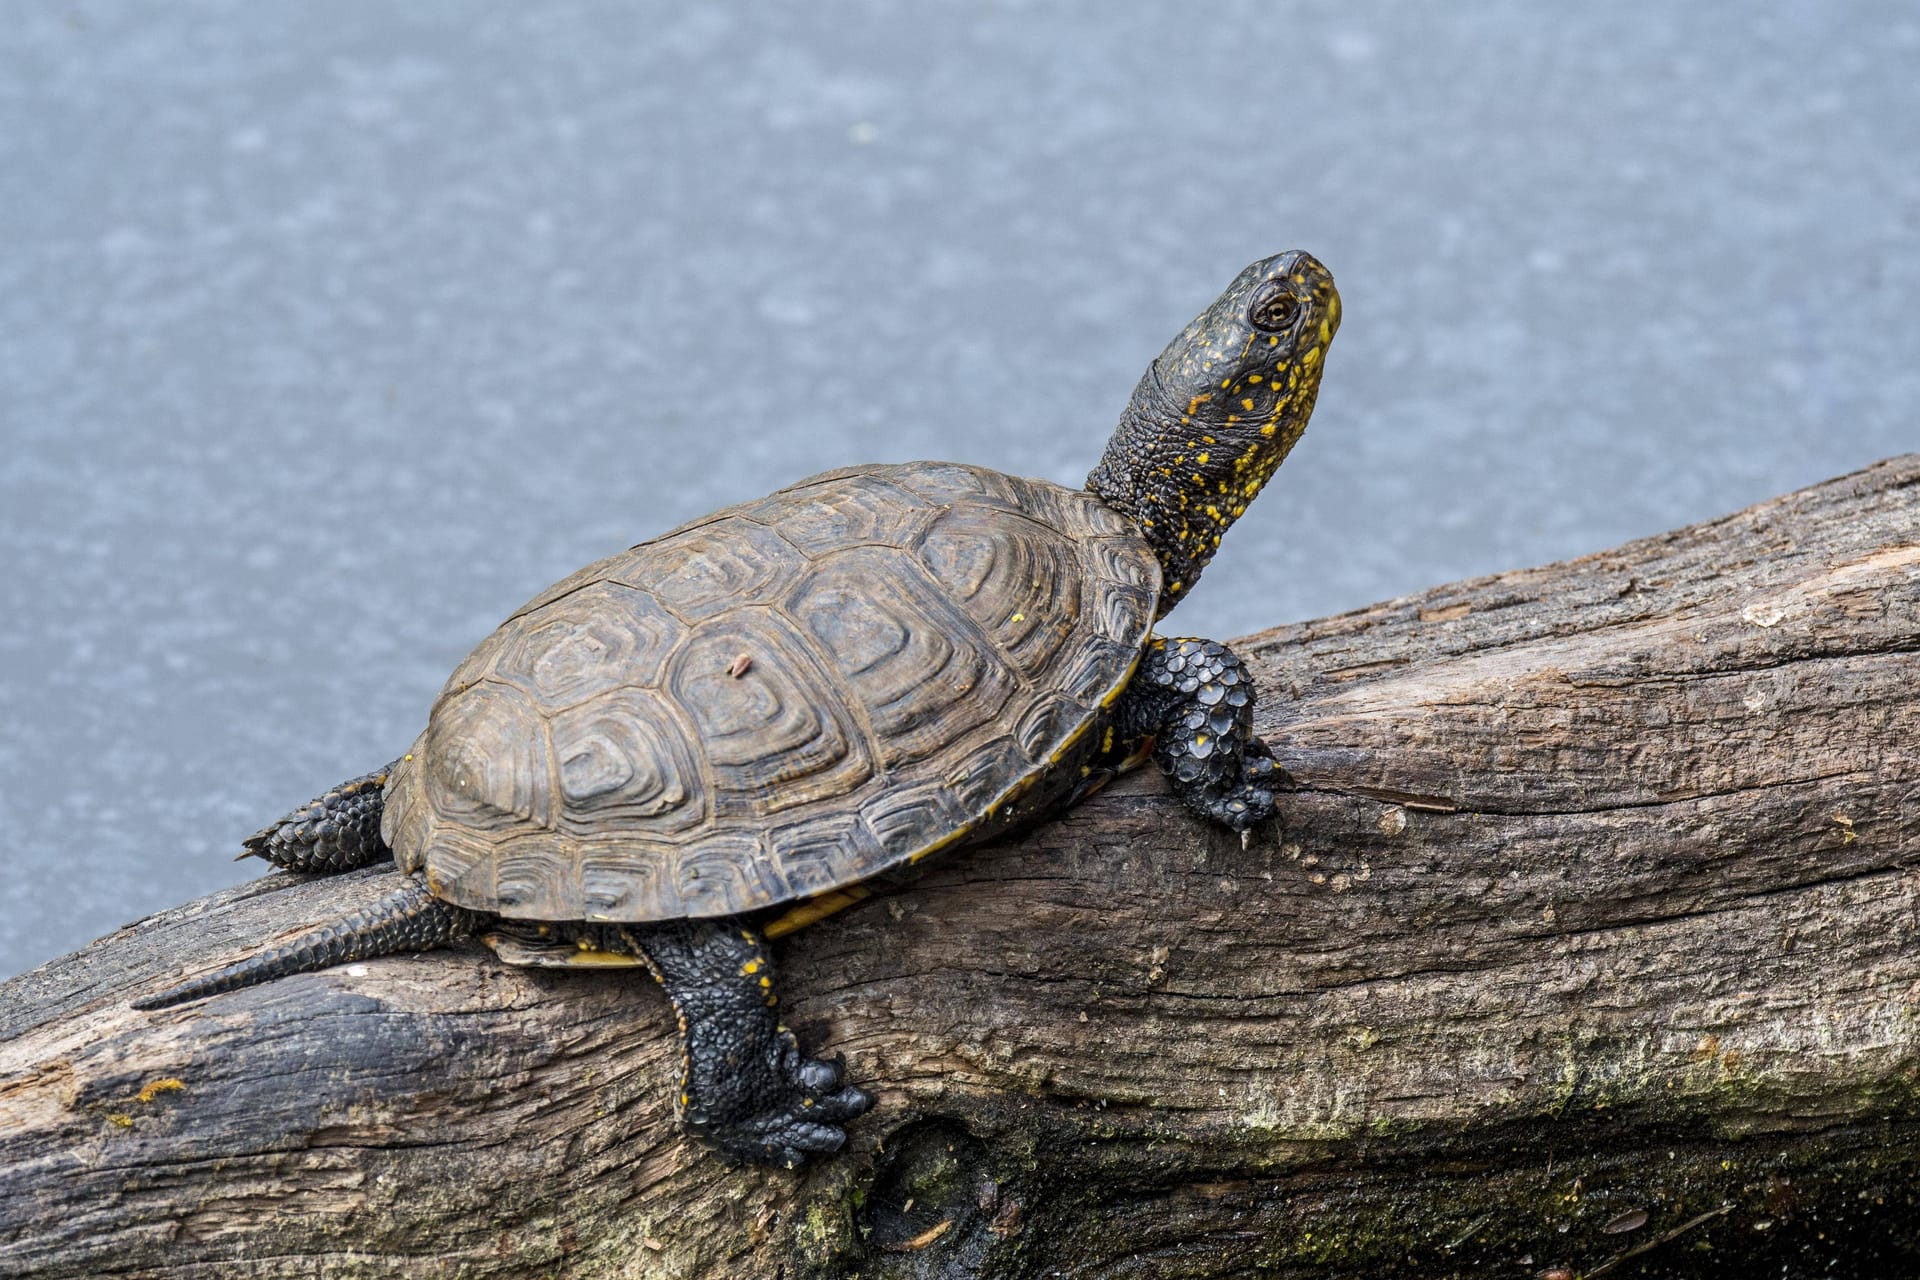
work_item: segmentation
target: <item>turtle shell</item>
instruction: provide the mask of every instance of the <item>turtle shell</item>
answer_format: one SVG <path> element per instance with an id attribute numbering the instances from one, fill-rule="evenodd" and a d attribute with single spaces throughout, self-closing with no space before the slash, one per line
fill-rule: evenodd
<path id="1" fill-rule="evenodd" d="M 389 784 L 384 834 L 403 869 L 425 868 L 432 892 L 456 904 L 523 919 L 631 922 L 752 912 L 858 882 L 973 834 L 1070 752 L 1132 675 L 1154 617 L 1161 573 L 1135 526 L 1087 493 L 958 464 L 910 463 L 829 471 L 754 502 L 731 507 L 583 569 L 528 602 L 460 664 L 435 702 L 428 726 Z"/>

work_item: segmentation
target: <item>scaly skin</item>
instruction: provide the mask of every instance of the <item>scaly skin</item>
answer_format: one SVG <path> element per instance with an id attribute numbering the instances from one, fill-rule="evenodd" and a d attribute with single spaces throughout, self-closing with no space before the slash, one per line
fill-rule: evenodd
<path id="1" fill-rule="evenodd" d="M 1340 325 L 1340 303 L 1331 276 L 1311 255 L 1293 251 L 1254 264 L 1241 273 L 1222 296 L 1168 345 L 1140 380 L 1100 463 L 1090 475 L 1086 488 L 1138 524 L 1163 565 L 1162 616 L 1190 592 L 1224 536 L 1303 434 L 1316 402 L 1326 348 Z"/>
<path id="2" fill-rule="evenodd" d="M 1311 255 L 1294 251 L 1252 265 L 1155 360 L 1141 379 L 1099 466 L 1088 476 L 1087 489 L 1136 522 L 1162 564 L 1162 616 L 1193 588 L 1232 523 L 1240 517 L 1303 433 L 1317 401 L 1325 352 L 1339 326 L 1342 307 L 1331 276 Z M 1280 776 L 1264 743 L 1252 735 L 1253 684 L 1241 660 L 1223 644 L 1199 639 L 1153 640 L 1115 713 L 1116 756 L 1136 756 L 1148 746 L 1179 797 L 1199 816 L 1243 833 L 1274 814 L 1272 788 Z"/>
<path id="3" fill-rule="evenodd" d="M 489 939 L 522 963 L 564 963 L 573 947 L 639 956 L 665 989 L 679 1017 L 685 1066 L 675 1110 L 688 1133 L 731 1157 L 791 1167 L 844 1144 L 844 1123 L 872 1106 L 870 1095 L 842 1083 L 840 1063 L 807 1058 L 778 1017 L 771 961 L 763 935 L 743 918 L 619 925 L 562 922 L 531 926 L 438 901 L 419 877 L 407 877 L 397 891 L 377 906 L 222 970 L 136 1003 L 140 1009 L 162 1008 L 287 974 L 400 951 L 426 950 L 492 928 L 507 936 Z M 1324 354 L 1340 321 L 1339 297 L 1325 268 L 1305 253 L 1290 253 L 1253 264 L 1159 356 L 1141 380 L 1087 488 L 1137 524 L 1162 565 L 1162 616 L 1191 589 L 1230 527 L 1299 439 L 1315 404 Z M 1149 750 L 1185 803 L 1205 819 L 1242 832 L 1272 816 L 1276 766 L 1252 730 L 1253 684 L 1244 666 L 1227 646 L 1200 639 L 1153 639 L 1112 714 L 1111 727 L 1069 804 Z M 389 855 L 378 835 L 387 769 L 345 783 L 248 840 L 246 852 L 291 869 L 339 871 Z"/>
<path id="4" fill-rule="evenodd" d="M 1242 833 L 1275 815 L 1273 789 L 1282 777 L 1265 743 L 1251 732 L 1255 692 L 1251 675 L 1231 648 L 1208 639 L 1154 639 L 1115 711 L 1117 749 L 1132 757 L 1148 749 L 1180 799 L 1200 817 Z"/>
<path id="5" fill-rule="evenodd" d="M 409 876 L 389 895 L 368 908 L 308 932 L 283 945 L 265 950 L 217 971 L 131 1003 L 135 1009 L 156 1010 L 295 974 L 390 954 L 433 950 L 472 933 L 489 917 L 440 901 L 429 892 L 422 876 Z"/>
<path id="6" fill-rule="evenodd" d="M 255 855 L 283 869 L 304 872 L 342 873 L 393 856 L 381 838 L 384 789 L 396 762 L 339 785 L 247 838 L 237 861 Z"/>
<path id="7" fill-rule="evenodd" d="M 772 959 L 763 937 L 741 920 L 721 919 L 706 921 L 671 921 L 620 929 L 632 947 L 638 950 L 674 1005 L 683 1037 L 683 1072 L 675 1109 L 682 1128 L 697 1140 L 732 1159 L 797 1168 L 809 1157 L 834 1153 L 846 1142 L 844 1123 L 869 1109 L 874 1099 L 864 1091 L 844 1084 L 841 1061 L 806 1058 L 792 1032 L 778 1020 Z"/>

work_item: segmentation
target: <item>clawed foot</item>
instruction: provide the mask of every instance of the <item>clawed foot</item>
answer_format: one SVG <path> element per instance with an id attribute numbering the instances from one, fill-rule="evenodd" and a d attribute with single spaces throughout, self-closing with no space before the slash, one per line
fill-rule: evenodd
<path id="1" fill-rule="evenodd" d="M 1245 663 L 1230 647 L 1206 639 L 1182 638 L 1153 641 L 1115 713 L 1117 723 L 1131 733 L 1142 733 L 1153 740 L 1153 756 L 1181 800 L 1204 819 L 1242 834 L 1275 816 L 1274 790 L 1285 776 L 1253 729 L 1254 685 Z"/>
<path id="2" fill-rule="evenodd" d="M 874 1100 L 864 1091 L 844 1084 L 841 1061 L 807 1058 L 793 1032 L 779 1021 L 771 959 L 764 937 L 744 920 L 722 918 L 708 921 L 665 921 L 621 930 L 626 946 L 644 954 L 675 1006 L 683 1037 L 684 1062 L 676 1113 L 684 1131 L 731 1159 L 791 1168 L 840 1149 L 846 1142 L 845 1124 L 871 1107 Z"/>
<path id="3" fill-rule="evenodd" d="M 1226 790 L 1212 803 L 1218 821 L 1245 836 L 1253 827 L 1274 817 L 1276 810 L 1274 789 L 1285 777 L 1272 758 L 1270 749 L 1263 740 L 1253 737 L 1248 740 L 1242 757 L 1239 782 Z"/>
<path id="4" fill-rule="evenodd" d="M 803 1056 L 793 1035 L 783 1032 L 777 1084 L 771 1090 L 755 1092 L 768 1103 L 743 1118 L 717 1120 L 695 1099 L 682 1108 L 681 1123 L 691 1135 L 724 1155 L 739 1160 L 791 1169 L 798 1168 L 811 1156 L 824 1156 L 837 1151 L 846 1143 L 845 1123 L 871 1108 L 874 1098 L 857 1087 L 843 1084 L 844 1067 L 839 1059 L 810 1059 Z"/>

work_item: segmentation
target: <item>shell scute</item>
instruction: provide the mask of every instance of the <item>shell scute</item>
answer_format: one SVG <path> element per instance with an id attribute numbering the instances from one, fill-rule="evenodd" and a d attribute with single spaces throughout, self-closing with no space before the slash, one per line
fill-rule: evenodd
<path id="1" fill-rule="evenodd" d="M 1150 627 L 1159 588 L 1157 563 L 1137 532 L 1086 494 L 953 463 L 846 468 L 700 520 L 583 569 L 518 611 L 462 664 L 436 704 L 430 725 L 389 785 L 388 837 L 403 868 L 425 868 L 431 888 L 454 903 L 521 918 L 632 921 L 745 913 L 848 885 L 1036 812 L 1065 792 L 1049 782 L 1129 676 Z"/>
<path id="2" fill-rule="evenodd" d="M 557 755 L 560 798 L 558 828 L 580 837 L 616 832 L 663 835 L 683 831 L 707 819 L 705 788 L 691 745 L 692 735 L 659 694 L 647 688 L 616 688 L 590 703 L 556 714 L 552 723 L 552 737 Z"/>
<path id="3" fill-rule="evenodd" d="M 1128 667 L 1137 659 L 1139 651 L 1137 645 L 1122 645 L 1098 638 L 1090 638 L 1085 645 L 1063 656 L 1056 673 L 1058 691 L 1083 706 L 1090 708 L 1106 704 L 1119 692 L 1110 677 L 1116 666 Z"/>
<path id="4" fill-rule="evenodd" d="M 928 582 L 900 573 L 898 554 L 858 547 L 825 561 L 799 588 L 788 610 L 830 656 L 842 681 L 865 710 L 884 767 L 891 768 L 933 754 L 997 715 L 1017 690 L 1017 681 L 984 638 L 959 625 L 957 614 Z"/>
<path id="5" fill-rule="evenodd" d="M 508 835 L 549 825 L 553 814 L 550 756 L 545 724 L 539 708 L 526 694 L 509 686 L 483 680 L 439 704 L 424 740 L 426 793 L 435 815 L 480 831 Z"/>
<path id="6" fill-rule="evenodd" d="M 480 642 L 455 669 L 445 683 L 439 696 L 444 699 L 474 685 L 493 673 L 498 657 L 511 641 L 512 633 L 504 627 L 491 633 Z"/>
<path id="7" fill-rule="evenodd" d="M 595 581 L 526 616 L 527 624 L 500 648 L 492 673 L 532 693 L 545 706 L 554 710 L 573 706 L 607 690 L 656 685 L 667 656 L 687 634 L 687 626 L 661 607 L 650 594 L 616 582 Z"/>
<path id="8" fill-rule="evenodd" d="M 1075 730 L 1087 720 L 1087 708 L 1071 698 L 1060 693 L 1044 694 L 1028 708 L 1013 728 L 1012 737 L 1028 760 L 1037 765 L 1048 763 L 1065 746 L 1071 741 Z"/>
<path id="9" fill-rule="evenodd" d="M 583 918 L 592 921 L 625 921 L 674 917 L 683 914 L 676 880 L 677 870 L 672 859 L 635 857 L 630 845 L 620 842 L 600 840 L 585 845 L 581 850 L 580 871 Z"/>
<path id="10" fill-rule="evenodd" d="M 658 603 L 687 623 L 695 623 L 728 610 L 742 602 L 764 598 L 798 577 L 806 561 L 773 531 L 745 518 L 733 517 L 708 523 L 680 535 L 634 549 L 610 563 L 604 577 L 651 594 Z"/>
<path id="11" fill-rule="evenodd" d="M 678 891 L 683 911 L 692 917 L 731 914 L 750 909 L 752 904 L 784 901 L 790 897 L 784 875 L 767 855 L 759 838 L 731 833 L 706 840 L 679 860 Z"/>
<path id="12" fill-rule="evenodd" d="M 963 812 L 982 813 L 1007 790 L 1009 779 L 1018 778 L 1033 767 L 1033 759 L 1024 752 L 1019 743 L 1007 736 L 995 736 L 987 739 L 963 757 L 961 761 L 943 780 Z"/>
<path id="13" fill-rule="evenodd" d="M 1117 537 L 1130 542 L 1138 538 L 1138 532 L 1127 519 L 1090 493 L 1080 490 L 1061 490 L 1055 495 L 1064 528 L 1083 539 Z"/>
<path id="14" fill-rule="evenodd" d="M 930 507 L 924 500 L 897 486 L 871 476 L 859 475 L 784 493 L 777 503 L 773 499 L 748 510 L 757 519 L 765 521 L 781 538 L 808 556 L 817 557 L 869 542 L 895 547 L 909 538 Z"/>
<path id="15" fill-rule="evenodd" d="M 1076 548 L 1054 531 L 1027 519 L 969 508 L 955 508 L 935 520 L 921 540 L 920 554 L 923 565 L 1022 672 L 1030 677 L 1042 675 L 1079 627 L 1081 611 L 1081 580 L 1086 563 Z"/>
<path id="16" fill-rule="evenodd" d="M 815 657 L 790 622 L 769 610 L 744 607 L 712 627 L 700 629 L 671 662 L 664 682 L 671 699 L 684 711 L 708 761 L 715 812 L 764 815 L 847 794 L 875 775 L 864 734 Z M 752 660 L 742 674 L 733 674 L 743 653 Z"/>
<path id="17" fill-rule="evenodd" d="M 504 843 L 493 856 L 494 894 L 502 914 L 511 916 L 528 909 L 551 911 L 565 919 L 585 919 L 586 913 L 582 882 L 578 874 L 578 861 L 570 847 L 543 840 L 521 838 Z"/>
<path id="18" fill-rule="evenodd" d="M 1033 505 L 1031 495 L 1037 482 L 1026 481 L 997 472 L 964 464 L 931 462 L 910 464 L 892 478 L 903 487 L 938 506 L 984 506 L 1015 513 L 1026 511 Z"/>
<path id="19" fill-rule="evenodd" d="M 1094 572 L 1089 579 L 1090 587 L 1096 591 L 1121 589 L 1149 598 L 1149 604 L 1153 604 L 1159 588 L 1157 567 L 1140 559 L 1136 540 L 1104 536 L 1085 543 L 1085 553 Z"/>
<path id="20" fill-rule="evenodd" d="M 769 847 L 778 851 L 790 891 L 797 897 L 824 892 L 856 881 L 871 873 L 866 869 L 881 864 L 886 854 L 884 848 L 857 812 L 832 812 L 773 829 L 766 838 Z"/>
<path id="21" fill-rule="evenodd" d="M 861 815 L 883 851 L 895 859 L 907 858 L 930 843 L 929 833 L 952 833 L 962 829 L 967 821 L 952 793 L 934 781 L 888 788 L 860 807 Z"/>

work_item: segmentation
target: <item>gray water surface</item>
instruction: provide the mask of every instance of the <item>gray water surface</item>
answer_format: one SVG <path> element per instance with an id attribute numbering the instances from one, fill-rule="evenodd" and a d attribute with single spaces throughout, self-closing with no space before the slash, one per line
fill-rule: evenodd
<path id="1" fill-rule="evenodd" d="M 1919 446 L 1920 19 L 1910 4 L 1081 4 L 803 5 L 95 2 L 11 6 L 0 49 L 0 977 L 145 913 L 258 872 L 228 860 L 260 822 L 403 749 L 448 670 L 494 624 L 553 578 L 706 510 L 845 462 L 947 456 L 1077 484 L 1146 360 L 1250 259 L 1309 247 L 1336 271 L 1347 307 L 1314 428 L 1176 618 L 1182 631 L 1223 636 L 1355 606 L 1449 579 L 1582 553 L 1713 515 Z"/>

